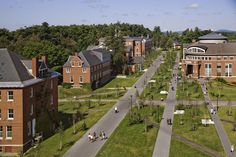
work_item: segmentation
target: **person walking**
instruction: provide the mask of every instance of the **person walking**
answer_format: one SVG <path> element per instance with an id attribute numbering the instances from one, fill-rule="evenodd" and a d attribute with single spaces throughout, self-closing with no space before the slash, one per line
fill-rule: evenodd
<path id="1" fill-rule="evenodd" d="M 103 135 L 101 131 L 100 132 L 99 136 L 102 141 L 103 139 Z"/>
<path id="2" fill-rule="evenodd" d="M 231 152 L 234 152 L 234 145 L 231 145 Z"/>
<path id="3" fill-rule="evenodd" d="M 117 106 L 113 109 L 115 109 L 115 113 L 118 113 L 118 109 Z"/>
<path id="4" fill-rule="evenodd" d="M 103 139 L 106 139 L 105 132 L 103 130 L 102 135 Z"/>

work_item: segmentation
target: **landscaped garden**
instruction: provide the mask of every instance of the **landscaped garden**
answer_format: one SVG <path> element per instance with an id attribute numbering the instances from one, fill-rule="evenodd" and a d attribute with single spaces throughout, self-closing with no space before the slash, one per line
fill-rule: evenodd
<path id="1" fill-rule="evenodd" d="M 149 105 L 151 106 L 146 106 L 139 109 L 136 107 L 132 109 L 132 112 L 128 113 L 125 118 L 118 127 L 108 139 L 108 140 L 98 154 L 97 157 L 119 157 L 123 156 L 128 157 L 144 157 L 152 156 L 159 124 L 161 119 L 164 108 L 159 106 L 153 106 Z"/>
<path id="2" fill-rule="evenodd" d="M 183 151 L 187 154 L 193 150 L 190 149 L 194 149 L 196 148 L 191 148 L 191 145 L 187 144 L 186 144 L 185 140 L 190 142 L 195 143 L 201 147 L 204 147 L 214 152 L 223 156 L 225 156 L 224 151 L 214 125 L 204 125 L 201 123 L 201 119 L 210 119 L 210 115 L 206 106 L 207 105 L 191 105 L 187 106 L 179 105 L 175 108 L 185 110 L 185 114 L 178 114 L 174 116 L 173 131 L 172 141 L 173 147 L 170 152 L 171 152 L 171 156 L 182 156 L 182 150 L 178 152 L 178 151 L 174 149 L 180 149 L 181 147 L 185 147 L 187 148 Z M 204 156 L 204 154 L 200 153 L 201 149 L 200 150 L 196 150 L 192 152 L 197 154 L 191 154 L 191 156 L 195 156 L 200 155 Z M 183 140 L 176 142 L 176 136 L 180 137 Z M 184 145 L 182 144 L 180 143 L 184 143 Z M 185 146 L 187 145 L 188 147 Z"/>
<path id="3" fill-rule="evenodd" d="M 174 65 L 177 53 L 173 51 L 168 51 L 163 62 L 158 69 L 152 78 L 153 81 L 154 79 L 154 82 L 150 82 L 147 86 L 142 94 L 142 97 L 150 99 L 151 98 L 155 99 L 159 99 L 163 98 L 164 99 L 166 98 L 166 94 L 160 94 L 161 91 L 166 91 L 168 92 L 169 87 L 169 83 L 172 77 L 172 69 Z"/>
<path id="4" fill-rule="evenodd" d="M 211 80 L 207 83 L 208 92 L 210 96 L 210 97 L 212 100 L 216 100 L 218 96 L 219 101 L 220 100 L 236 100 L 236 84 L 234 83 L 226 82 L 224 79 L 218 78 Z"/>
<path id="5" fill-rule="evenodd" d="M 52 136 L 47 139 L 46 139 L 40 143 L 38 147 L 36 148 L 31 149 L 25 156 L 30 157 L 34 156 L 36 157 L 38 156 L 43 157 L 62 156 L 86 131 L 88 129 L 94 125 L 113 105 L 115 103 L 111 103 L 105 102 L 107 103 L 83 102 L 84 103 L 78 102 L 68 102 L 64 103 L 60 103 L 59 106 L 59 117 L 61 121 L 62 127 L 59 128 L 58 132 L 57 132 Z M 60 142 L 62 142 L 62 146 L 60 146 Z"/>
<path id="6" fill-rule="evenodd" d="M 220 106 L 217 112 L 218 115 L 224 128 L 224 129 L 226 132 L 232 144 L 236 146 L 236 106 L 231 106 L 230 101 L 228 105 L 229 106 Z"/>

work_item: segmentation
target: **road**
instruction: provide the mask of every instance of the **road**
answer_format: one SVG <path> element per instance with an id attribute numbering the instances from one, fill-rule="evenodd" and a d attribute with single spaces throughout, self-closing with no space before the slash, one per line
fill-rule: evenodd
<path id="1" fill-rule="evenodd" d="M 172 77 L 171 81 L 171 85 L 170 85 L 165 107 L 162 119 L 158 133 L 154 149 L 152 157 L 168 157 L 169 155 L 170 146 L 172 133 L 172 125 L 167 124 L 167 119 L 171 119 L 173 124 L 174 113 L 173 115 L 176 102 L 176 93 L 177 81 L 176 77 Z M 173 74 L 176 75 L 178 74 L 179 59 L 179 55 L 178 53 L 176 60 L 176 62 L 174 66 Z M 172 90 L 172 87 L 174 87 L 174 90 Z"/>
<path id="2" fill-rule="evenodd" d="M 231 150 L 231 144 L 225 131 L 217 114 L 211 114 L 211 117 L 215 124 L 215 127 L 217 131 L 218 135 L 220 139 L 225 152 L 227 156 L 228 157 L 235 157 L 235 153 L 233 153 L 229 150 Z M 207 91 L 204 79 L 199 79 L 199 80 L 203 93 L 206 92 L 207 94 L 204 95 L 205 101 L 210 103 L 209 104 L 208 106 L 207 104 L 207 106 L 210 113 L 212 108 L 213 109 L 214 107 L 210 99 Z"/>
<path id="3" fill-rule="evenodd" d="M 151 66 L 139 79 L 126 93 L 123 97 L 121 97 L 117 103 L 91 128 L 66 152 L 64 156 L 67 157 L 95 157 L 106 141 L 107 140 L 98 140 L 92 143 L 88 142 L 88 137 L 87 137 L 89 133 L 104 131 L 108 136 L 108 138 L 117 127 L 124 118 L 128 112 L 131 107 L 131 106 L 136 100 L 136 93 L 137 89 L 140 94 L 141 94 L 146 84 L 151 78 L 155 73 L 157 69 L 160 65 L 161 63 L 162 55 L 157 59 L 155 60 Z M 117 106 L 119 113 L 115 114 L 113 109 Z"/>

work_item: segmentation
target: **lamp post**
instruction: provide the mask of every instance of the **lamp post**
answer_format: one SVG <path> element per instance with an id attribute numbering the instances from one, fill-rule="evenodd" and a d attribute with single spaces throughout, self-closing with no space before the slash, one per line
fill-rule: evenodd
<path id="1" fill-rule="evenodd" d="M 130 102 L 131 112 L 132 110 L 132 96 L 134 95 L 130 95 L 130 99 L 131 97 Z"/>

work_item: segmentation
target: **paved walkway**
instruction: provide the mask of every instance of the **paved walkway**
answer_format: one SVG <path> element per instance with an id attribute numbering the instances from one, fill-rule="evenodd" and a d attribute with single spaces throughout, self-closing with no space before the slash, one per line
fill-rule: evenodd
<path id="1" fill-rule="evenodd" d="M 163 116 L 158 133 L 154 149 L 152 157 L 168 157 L 169 155 L 170 145 L 172 133 L 172 125 L 168 125 L 167 123 L 167 119 L 171 118 L 173 124 L 173 122 L 174 114 L 173 116 L 176 100 L 176 93 L 177 81 L 176 77 L 172 77 L 171 84 L 172 84 L 169 88 L 169 90 L 166 103 L 165 109 L 163 115 Z M 179 58 L 179 53 L 176 59 L 176 63 L 174 66 L 173 74 L 176 75 L 178 74 Z M 174 87 L 174 90 L 172 90 L 172 87 Z"/>
<path id="2" fill-rule="evenodd" d="M 212 120 L 214 121 L 216 130 L 217 130 L 218 135 L 220 139 L 225 152 L 227 156 L 228 157 L 234 157 L 235 155 L 235 153 L 233 153 L 229 150 L 231 150 L 231 145 L 230 140 L 229 140 L 227 135 L 223 127 L 217 114 L 211 114 Z M 209 106 L 208 104 L 207 106 L 210 113 L 210 110 L 214 107 L 210 99 L 209 100 L 209 95 L 207 94 L 205 95 L 204 95 L 206 103 L 207 102 L 209 102 Z M 199 79 L 200 84 L 203 92 L 207 92 L 208 94 L 206 87 L 204 79 Z"/>
<path id="3" fill-rule="evenodd" d="M 94 132 L 98 133 L 101 131 L 105 131 L 106 135 L 108 135 L 108 138 L 117 127 L 124 118 L 128 112 L 130 108 L 132 103 L 136 102 L 136 90 L 138 90 L 140 94 L 143 90 L 145 86 L 145 83 L 148 82 L 155 73 L 157 69 L 161 63 L 162 56 L 159 57 L 159 58 L 154 61 L 152 65 L 139 79 L 127 92 L 106 114 L 91 128 L 85 133 L 83 137 L 82 137 L 66 152 L 64 156 L 67 157 L 95 157 L 106 141 L 107 140 L 98 140 L 92 143 L 88 142 L 88 133 L 92 133 Z M 114 109 L 116 105 L 120 113 L 116 114 L 115 115 L 114 110 Z"/>

